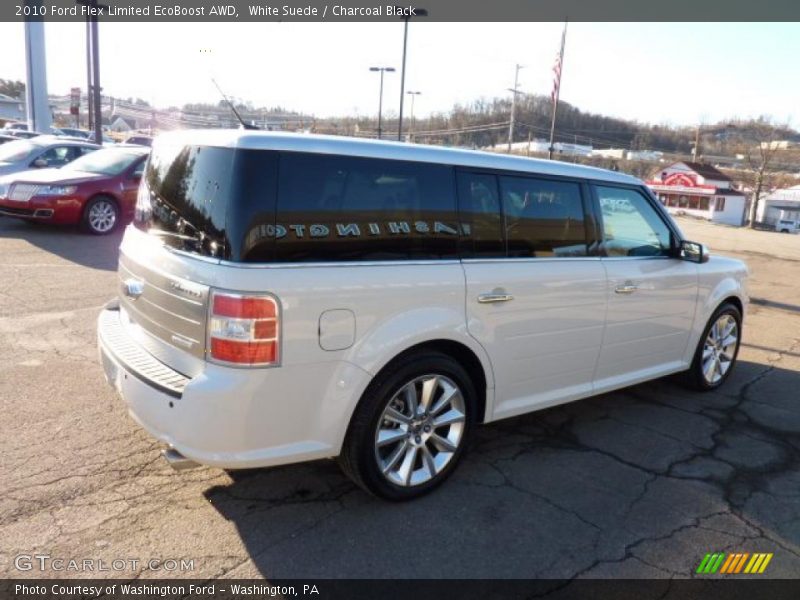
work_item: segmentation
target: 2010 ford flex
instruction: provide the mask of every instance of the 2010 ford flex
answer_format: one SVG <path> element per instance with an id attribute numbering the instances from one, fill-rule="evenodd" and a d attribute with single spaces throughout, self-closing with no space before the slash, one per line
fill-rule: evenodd
<path id="1" fill-rule="evenodd" d="M 701 244 L 689 242 L 640 180 L 620 173 L 562 163 L 427 146 L 317 136 L 245 131 L 190 131 L 157 138 L 139 190 L 135 222 L 125 232 L 119 259 L 119 298 L 99 315 L 99 346 L 108 379 L 122 395 L 133 418 L 170 448 L 170 460 L 231 468 L 261 467 L 337 456 L 346 472 L 362 487 L 387 499 L 406 499 L 431 490 L 453 471 L 475 426 L 680 372 L 698 389 L 715 389 L 730 375 L 738 351 L 746 302 L 746 267 L 739 261 L 709 255 Z"/>

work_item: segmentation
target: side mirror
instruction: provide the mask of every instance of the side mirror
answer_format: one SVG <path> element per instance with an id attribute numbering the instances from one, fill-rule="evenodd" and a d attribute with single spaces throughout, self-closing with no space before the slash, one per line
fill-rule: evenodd
<path id="1" fill-rule="evenodd" d="M 707 247 L 700 243 L 686 240 L 682 240 L 680 244 L 680 259 L 697 263 L 706 263 L 709 259 L 709 252 Z"/>
<path id="2" fill-rule="evenodd" d="M 44 168 L 48 166 L 48 162 L 47 160 L 42 158 L 39 158 L 34 161 L 32 165 L 36 168 Z"/>

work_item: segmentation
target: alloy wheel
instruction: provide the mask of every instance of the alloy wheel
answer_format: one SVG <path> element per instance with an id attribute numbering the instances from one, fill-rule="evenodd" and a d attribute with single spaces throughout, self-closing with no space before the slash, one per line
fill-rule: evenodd
<path id="1" fill-rule="evenodd" d="M 116 207 L 110 201 L 104 200 L 96 200 L 89 210 L 88 219 L 89 224 L 93 231 L 100 233 L 106 233 L 112 230 L 116 224 L 117 216 Z"/>
<path id="2" fill-rule="evenodd" d="M 388 403 L 378 421 L 374 443 L 375 456 L 380 471 L 387 480 L 398 486 L 411 487 L 426 483 L 441 473 L 452 460 L 464 438 L 466 419 L 465 401 L 461 390 L 453 380 L 443 375 L 431 374 L 415 378 L 401 387 Z"/>
<path id="3" fill-rule="evenodd" d="M 733 363 L 738 343 L 738 324 L 731 314 L 721 314 L 710 329 L 704 344 L 701 366 L 704 379 L 708 385 L 715 385 L 723 378 Z"/>

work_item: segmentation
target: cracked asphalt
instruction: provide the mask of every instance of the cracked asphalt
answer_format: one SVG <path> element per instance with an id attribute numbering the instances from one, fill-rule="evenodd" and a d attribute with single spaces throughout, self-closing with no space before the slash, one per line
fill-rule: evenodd
<path id="1" fill-rule="evenodd" d="M 750 308 L 739 362 L 729 382 L 716 393 L 695 394 L 666 379 L 479 428 L 467 457 L 449 482 L 432 495 L 408 504 L 390 504 L 371 498 L 351 484 L 332 461 L 229 474 L 209 467 L 176 474 L 159 457 L 160 446 L 134 424 L 105 380 L 96 356 L 95 320 L 100 307 L 114 294 L 117 236 L 97 239 L 71 230 L 36 226 L 0 218 L 0 540 L 1 577 L 165 577 L 369 578 L 378 577 L 463 578 L 690 577 L 706 552 L 774 552 L 774 557 L 763 577 L 799 577 L 800 569 L 800 236 L 734 230 L 685 220 L 680 223 L 691 239 L 708 240 L 713 250 L 747 259 L 752 271 Z M 99 560 L 193 559 L 194 571 L 181 572 L 157 570 L 109 572 L 17 571 L 14 558 L 21 554 Z"/>

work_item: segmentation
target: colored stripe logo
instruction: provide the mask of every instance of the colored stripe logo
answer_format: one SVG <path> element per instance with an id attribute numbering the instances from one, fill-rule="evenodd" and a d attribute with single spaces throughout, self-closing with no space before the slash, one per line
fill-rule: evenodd
<path id="1" fill-rule="evenodd" d="M 764 573 L 767 566 L 773 557 L 773 553 L 748 553 L 707 553 L 702 560 L 696 571 L 697 574 L 759 574 Z"/>

